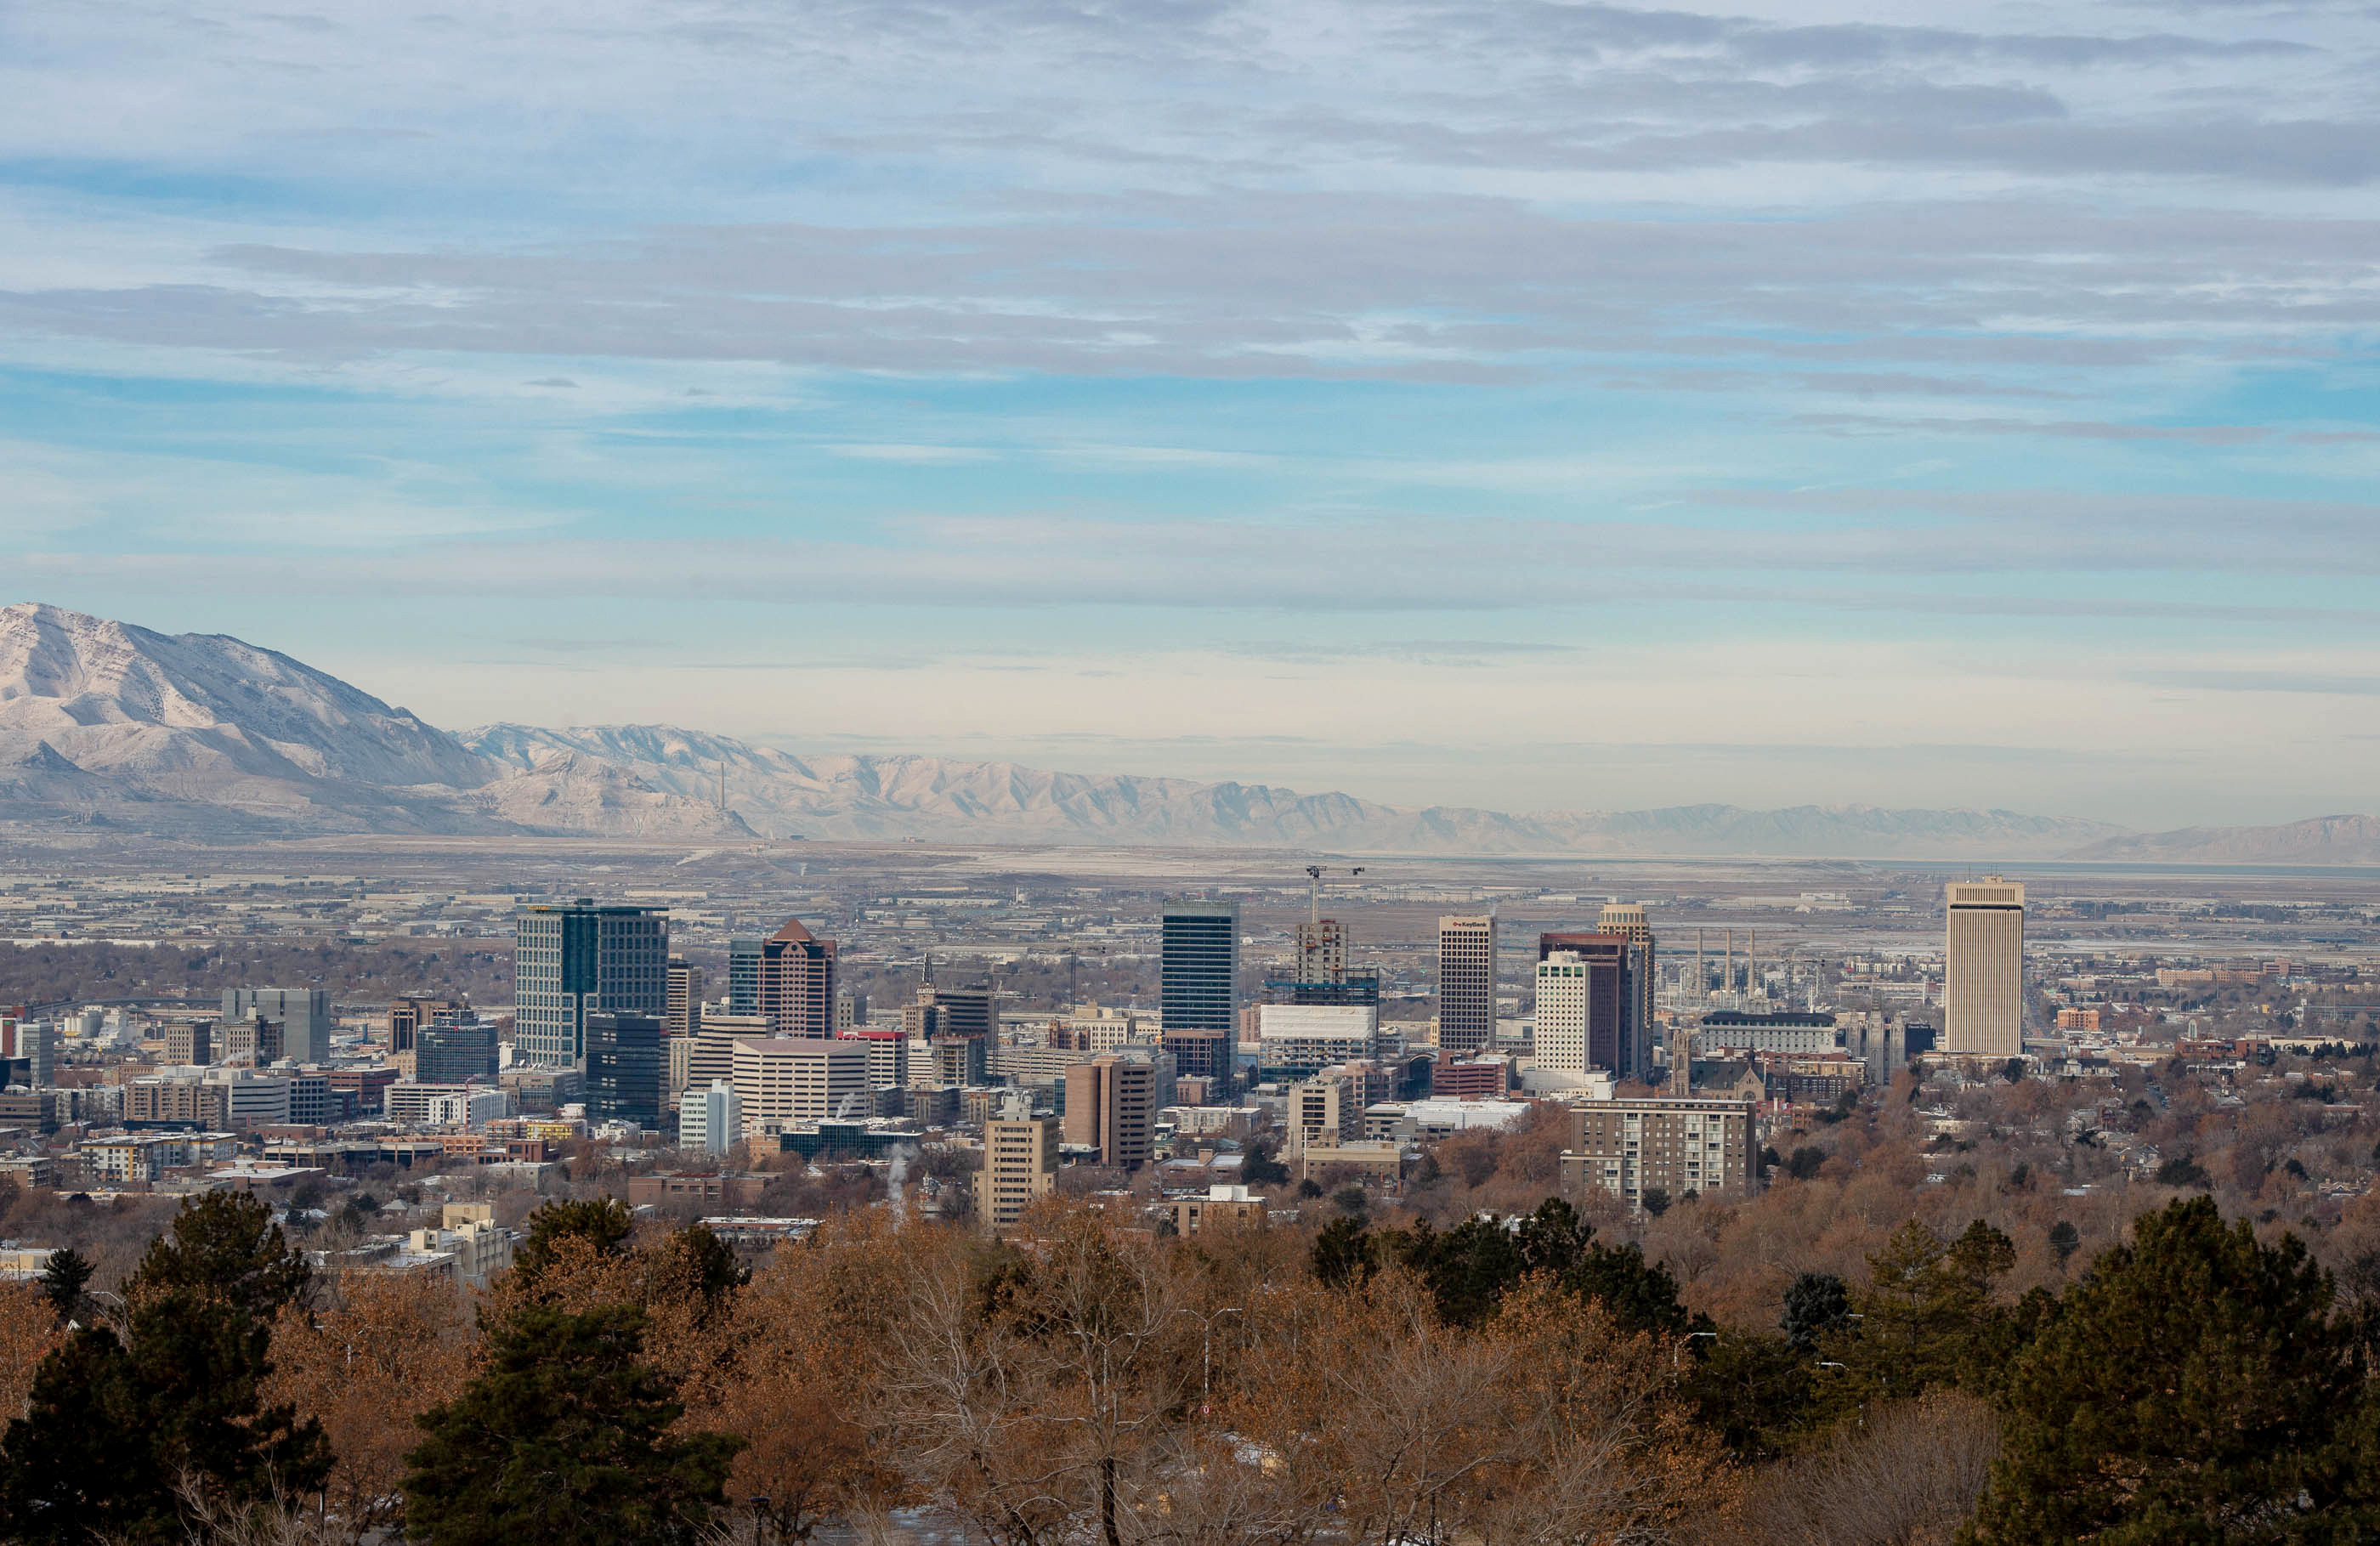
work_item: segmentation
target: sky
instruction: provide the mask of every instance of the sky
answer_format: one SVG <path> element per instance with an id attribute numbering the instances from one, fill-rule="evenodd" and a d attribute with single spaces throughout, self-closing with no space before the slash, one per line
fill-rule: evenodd
<path id="1" fill-rule="evenodd" d="M 2380 694 L 2380 10 L 2236 0 L 1857 7 L 1796 0 L 1696 11 L 1520 0 L 1063 3 L 1060 0 L 264 4 L 14 0 L 0 21 L 0 590 L 173 631 L 226 632 L 296 655 L 442 724 L 674 723 L 808 751 L 913 751 L 1515 810 L 1858 802 L 2009 809 L 2153 828 L 2372 810 Z"/>

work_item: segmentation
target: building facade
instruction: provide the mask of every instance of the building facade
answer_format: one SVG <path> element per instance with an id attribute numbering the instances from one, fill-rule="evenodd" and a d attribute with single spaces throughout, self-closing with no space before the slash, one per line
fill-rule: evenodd
<path id="1" fill-rule="evenodd" d="M 1240 907 L 1236 902 L 1182 901 L 1166 904 L 1161 912 L 1160 1035 L 1163 1048 L 1174 1055 L 1179 1074 L 1208 1079 L 1227 1089 L 1233 1081 L 1239 1004 Z"/>
<path id="2" fill-rule="evenodd" d="M 460 1083 L 475 1078 L 491 1084 L 496 1079 L 499 1061 L 497 1029 L 492 1023 L 441 1018 L 419 1027 L 415 1032 L 415 1078 L 425 1083 Z"/>
<path id="3" fill-rule="evenodd" d="M 759 971 L 758 1012 L 768 1021 L 771 1037 L 809 1040 L 831 1039 L 834 1029 L 836 943 L 816 936 L 797 919 L 790 919 L 762 944 Z"/>
<path id="4" fill-rule="evenodd" d="M 664 1024 L 661 1016 L 598 1011 L 586 1016 L 584 1067 L 586 1077 L 585 1102 L 589 1121 L 632 1123 L 641 1129 L 660 1130 L 666 1099 L 667 1067 Z"/>
<path id="5" fill-rule="evenodd" d="M 299 1064 L 321 1064 L 329 1060 L 333 1022 L 327 989 L 246 989 L 235 988 L 223 991 L 223 1020 L 226 1027 L 253 1016 L 280 1023 L 280 1046 L 273 1061 L 284 1059 Z"/>
<path id="6" fill-rule="evenodd" d="M 759 1014 L 760 976 L 763 942 L 758 938 L 731 939 L 728 955 L 727 1006 L 731 1014 L 741 1016 Z"/>
<path id="7" fill-rule="evenodd" d="M 1059 1162 L 1061 1124 L 1056 1116 L 1034 1116 L 1013 1102 L 1010 1106 L 985 1123 L 981 1169 L 976 1180 L 976 1211 L 979 1224 L 995 1233 L 1014 1226 L 1031 1203 L 1054 1193 Z"/>
<path id="8" fill-rule="evenodd" d="M 1746 1195 L 1756 1182 L 1756 1107 L 1749 1101 L 1657 1098 L 1587 1101 L 1572 1108 L 1571 1140 L 1560 1162 L 1565 1189 L 1574 1198 L 1600 1189 L 1642 1211 L 1646 1195 L 1657 1190 L 1671 1200 L 1718 1192 Z"/>
<path id="9" fill-rule="evenodd" d="M 674 1037 L 690 1037 L 700 1023 L 706 977 L 701 968 L 687 962 L 684 956 L 673 955 L 667 960 L 664 1019 L 669 1034 Z"/>
<path id="10" fill-rule="evenodd" d="M 2023 957 L 2024 887 L 1995 876 L 1979 883 L 1950 883 L 1946 889 L 1946 931 L 1943 1050 L 1948 1053 L 2005 1058 L 2022 1054 L 2024 1010 Z"/>
<path id="11" fill-rule="evenodd" d="M 790 1126 L 865 1113 L 869 1110 L 869 1049 L 856 1041 L 828 1038 L 747 1038 L 734 1042 L 732 1082 L 741 1103 L 746 1138 L 781 1133 Z"/>
<path id="12" fill-rule="evenodd" d="M 589 897 L 571 904 L 531 906 L 518 916 L 516 933 L 516 1056 L 521 1063 L 574 1067 L 584 1066 L 589 1015 L 599 1012 L 661 1018 L 667 1010 L 668 931 L 666 910 L 641 907 L 599 907 Z"/>
<path id="13" fill-rule="evenodd" d="M 1156 1069 L 1148 1062 L 1114 1054 L 1104 1054 L 1066 1068 L 1063 1132 L 1067 1144 L 1098 1149 L 1099 1163 L 1130 1169 L 1147 1163 L 1152 1154 L 1155 1114 L 1159 1107 Z"/>
<path id="14" fill-rule="evenodd" d="M 1257 1006 L 1258 1077 L 1269 1080 L 1302 1077 L 1336 1064 L 1378 1055 L 1379 1036 L 1377 1008 L 1358 1005 L 1315 1005 L 1269 1004 Z"/>
<path id="15" fill-rule="evenodd" d="M 706 1087 L 686 1089 L 679 1102 L 679 1149 L 711 1155 L 725 1154 L 742 1137 L 742 1106 L 732 1082 L 718 1078 Z"/>
<path id="16" fill-rule="evenodd" d="M 1438 1047 L 1459 1055 L 1474 1054 L 1492 1043 L 1496 1033 L 1497 1004 L 1496 920 L 1493 914 L 1441 917 L 1439 923 L 1438 980 Z"/>
<path id="17" fill-rule="evenodd" d="M 1335 919 L 1323 919 L 1296 923 L 1294 932 L 1294 980 L 1301 983 L 1340 983 L 1345 980 L 1347 967 L 1346 937 L 1342 925 Z"/>

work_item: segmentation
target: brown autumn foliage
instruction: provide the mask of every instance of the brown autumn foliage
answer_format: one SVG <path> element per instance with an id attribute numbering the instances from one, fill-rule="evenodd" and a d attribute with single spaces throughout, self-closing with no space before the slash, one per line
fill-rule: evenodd
<path id="1" fill-rule="evenodd" d="M 273 1329 L 267 1401 L 293 1403 L 300 1416 L 320 1419 L 336 1458 L 321 1512 L 338 1525 L 340 1538 L 355 1541 L 395 1524 L 400 1515 L 406 1454 L 420 1440 L 413 1418 L 458 1394 L 472 1374 L 478 1351 L 464 1295 L 449 1284 L 370 1274 L 349 1274 L 339 1281 L 330 1302 L 311 1314 L 295 1305 L 285 1309 Z"/>
<path id="2" fill-rule="evenodd" d="M 50 1302 L 33 1283 L 0 1284 L 0 1427 L 24 1414 L 33 1376 L 43 1358 L 66 1338 Z"/>
<path id="3" fill-rule="evenodd" d="M 1881 1406 L 1852 1426 L 1837 1429 L 1824 1444 L 1755 1475 L 1730 1539 L 1746 1546 L 1949 1546 L 1982 1494 L 1999 1447 L 1998 1423 L 1988 1403 L 1959 1392 L 1938 1389 L 1914 1400 Z"/>

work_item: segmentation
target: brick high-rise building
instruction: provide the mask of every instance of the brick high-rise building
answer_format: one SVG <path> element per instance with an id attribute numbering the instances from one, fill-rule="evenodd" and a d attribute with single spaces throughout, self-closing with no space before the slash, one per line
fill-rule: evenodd
<path id="1" fill-rule="evenodd" d="M 1438 1046 L 1443 1051 L 1467 1056 L 1490 1045 L 1495 1039 L 1497 1016 L 1496 919 L 1491 915 L 1441 917 L 1439 923 L 1438 996 Z"/>
<path id="2" fill-rule="evenodd" d="M 204 1065 L 213 1062 L 214 1023 L 203 1020 L 176 1021 L 166 1028 L 167 1063 L 177 1065 Z"/>
<path id="3" fill-rule="evenodd" d="M 836 942 L 815 935 L 797 919 L 790 919 L 762 944 L 759 968 L 758 1013 L 767 1019 L 774 1037 L 810 1040 L 831 1039 L 834 1033 L 835 972 Z"/>
<path id="4" fill-rule="evenodd" d="M 1066 1143 L 1098 1148 L 1099 1163 L 1134 1169 L 1150 1159 L 1156 1108 L 1156 1071 L 1149 1063 L 1104 1053 L 1086 1063 L 1075 1064 L 1066 1068 L 1063 1129 Z"/>

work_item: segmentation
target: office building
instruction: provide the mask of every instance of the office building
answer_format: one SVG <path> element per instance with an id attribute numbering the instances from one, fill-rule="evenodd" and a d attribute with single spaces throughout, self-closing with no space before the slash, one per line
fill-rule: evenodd
<path id="1" fill-rule="evenodd" d="M 497 1029 L 493 1023 L 441 1018 L 417 1028 L 415 1034 L 415 1079 L 424 1083 L 462 1083 L 474 1079 L 492 1085 L 497 1076 L 499 1061 Z"/>
<path id="2" fill-rule="evenodd" d="M 759 1015 L 759 1009 L 760 979 L 763 942 L 756 938 L 732 940 L 729 944 L 727 1004 L 729 1013 L 739 1016 Z"/>
<path id="3" fill-rule="evenodd" d="M 200 1131 L 221 1131 L 229 1126 L 227 1091 L 223 1085 L 206 1082 L 202 1077 L 165 1077 L 131 1079 L 124 1085 L 124 1118 L 127 1127 L 175 1127 Z"/>
<path id="4" fill-rule="evenodd" d="M 834 1028 L 837 1034 L 863 1028 L 868 1023 L 868 1005 L 867 996 L 846 988 L 838 988 L 834 996 Z"/>
<path id="5" fill-rule="evenodd" d="M 1645 908 L 1640 905 L 1625 905 L 1615 902 L 1602 907 L 1597 923 L 1597 933 L 1621 936 L 1630 944 L 1629 975 L 1630 1003 L 1628 1061 L 1634 1077 L 1649 1079 L 1653 1071 L 1653 1040 L 1655 1029 L 1657 975 L 1656 941 Z"/>
<path id="6" fill-rule="evenodd" d="M 930 985 L 919 989 L 920 1001 L 929 999 L 941 1009 L 940 1035 L 946 1038 L 966 1038 L 989 1041 L 994 1039 L 997 1026 L 995 994 L 989 985 L 979 983 L 964 988 L 937 988 Z"/>
<path id="7" fill-rule="evenodd" d="M 1063 1132 L 1067 1144 L 1096 1149 L 1100 1164 L 1131 1169 L 1146 1163 L 1151 1155 L 1155 1114 L 1158 1109 L 1156 1070 L 1149 1063 L 1114 1054 L 1105 1054 L 1066 1068 Z"/>
<path id="8" fill-rule="evenodd" d="M 1061 1122 L 1055 1116 L 1034 1116 L 1021 1095 L 1008 1094 L 997 1114 L 984 1124 L 983 1162 L 976 1181 L 976 1209 L 979 1224 L 992 1233 L 1014 1226 L 1031 1203 L 1054 1193 L 1059 1160 Z"/>
<path id="9" fill-rule="evenodd" d="M 420 1027 L 439 1018 L 459 1018 L 470 1010 L 468 1001 L 409 997 L 392 1001 L 386 1014 L 384 1035 L 387 1049 L 392 1053 L 411 1052 L 414 1048 L 416 1036 Z"/>
<path id="10" fill-rule="evenodd" d="M 342 1103 L 335 1092 L 328 1073 L 319 1068 L 300 1067 L 283 1073 L 289 1084 L 289 1120 L 296 1125 L 328 1126 L 342 1115 Z"/>
<path id="11" fill-rule="evenodd" d="M 382 1098 L 386 1120 L 410 1127 L 455 1127 L 466 1132 L 485 1131 L 489 1124 L 510 1116 L 511 1095 L 505 1090 L 475 1084 L 433 1084 L 401 1080 L 388 1087 Z"/>
<path id="12" fill-rule="evenodd" d="M 1993 876 L 1981 883 L 1950 883 L 1946 889 L 1947 931 L 1945 961 L 1943 1050 L 1949 1053 L 2003 1058 L 2022 1054 L 2024 1011 L 2023 960 L 2023 886 Z"/>
<path id="13" fill-rule="evenodd" d="M 247 1062 L 258 1066 L 264 1066 L 285 1059 L 284 1026 L 282 1022 L 253 1014 L 238 1020 L 226 1020 L 223 1025 L 223 1055 L 227 1060 Z"/>
<path id="14" fill-rule="evenodd" d="M 596 1011 L 586 1015 L 584 1063 L 587 1114 L 591 1122 L 630 1122 L 642 1129 L 660 1130 L 665 1107 L 667 1069 L 663 1021 L 659 1015 Z"/>
<path id="15" fill-rule="evenodd" d="M 833 1035 L 835 993 L 834 969 L 836 943 L 816 936 L 796 919 L 790 919 L 763 943 L 759 966 L 759 1012 L 769 1023 L 772 1038 L 826 1040 Z"/>
<path id="16" fill-rule="evenodd" d="M 1364 1138 L 1364 1114 L 1372 1092 L 1362 1077 L 1344 1070 L 1327 1070 L 1291 1087 L 1286 1110 L 1286 1152 L 1293 1158 L 1312 1147 L 1332 1147 Z"/>
<path id="17" fill-rule="evenodd" d="M 1649 1038 L 1637 1021 L 1638 997 L 1632 969 L 1638 954 L 1624 935 L 1594 932 L 1548 932 L 1539 937 L 1539 959 L 1541 967 L 1558 953 L 1572 956 L 1578 973 L 1551 980 L 1559 992 L 1565 983 L 1576 984 L 1585 993 L 1585 1003 L 1576 1006 L 1585 1016 L 1583 1064 L 1569 1057 L 1559 1071 L 1574 1074 L 1596 1068 L 1620 1077 L 1647 1078 L 1651 1072 Z M 1537 1062 L 1548 1066 L 1541 1050 Z"/>
<path id="18" fill-rule="evenodd" d="M 718 1079 L 704 1088 L 688 1088 L 679 1101 L 679 1149 L 711 1155 L 724 1154 L 741 1139 L 743 1124 L 741 1101 L 729 1079 Z"/>
<path id="19" fill-rule="evenodd" d="M 1494 1040 L 1497 1016 L 1496 919 L 1490 915 L 1441 917 L 1439 925 L 1438 994 L 1438 1047 L 1459 1055 L 1471 1055 L 1488 1047 Z"/>
<path id="20" fill-rule="evenodd" d="M 794 1126 L 866 1114 L 871 1109 L 868 1047 L 857 1041 L 825 1038 L 747 1038 L 735 1041 L 732 1082 L 741 1102 L 746 1137 L 776 1135 Z"/>
<path id="21" fill-rule="evenodd" d="M 910 1041 L 905 1031 L 888 1029 L 855 1029 L 839 1034 L 839 1039 L 856 1041 L 869 1050 L 868 1081 L 872 1090 L 901 1088 L 909 1084 Z"/>
<path id="22" fill-rule="evenodd" d="M 1672 1201 L 1719 1191 L 1746 1196 L 1757 1180 L 1755 1105 L 1748 1101 L 1657 1098 L 1591 1100 L 1572 1108 L 1571 1140 L 1560 1160 L 1565 1190 L 1575 1199 L 1597 1189 L 1616 1196 L 1641 1211 L 1647 1194 L 1658 1190 Z"/>
<path id="23" fill-rule="evenodd" d="M 1240 910 L 1236 902 L 1184 901 L 1166 904 L 1162 909 L 1160 1029 L 1163 1049 L 1173 1054 L 1179 1074 L 1209 1080 L 1216 1088 L 1229 1090 L 1233 1078 L 1233 1050 L 1237 1040 Z"/>
<path id="24" fill-rule="evenodd" d="M 1294 925 L 1294 980 L 1301 983 L 1337 983 L 1344 980 L 1346 973 L 1346 937 L 1342 924 L 1334 919 L 1319 919 Z"/>
<path id="25" fill-rule="evenodd" d="M 291 1079 L 243 1067 L 214 1066 L 204 1070 L 202 1080 L 223 1090 L 223 1126 L 236 1130 L 290 1122 Z"/>
<path id="26" fill-rule="evenodd" d="M 1717 1053 L 1767 1053 L 1812 1055 L 1832 1051 L 1839 1043 L 1836 1018 L 1832 1014 L 1787 1012 L 1763 1014 L 1719 1010 L 1702 1016 L 1691 1039 L 1694 1053 L 1706 1055 Z"/>
<path id="27" fill-rule="evenodd" d="M 1104 1006 L 1095 1003 L 1050 1018 L 1044 1032 L 1044 1045 L 1053 1048 L 1097 1053 L 1109 1051 L 1141 1041 L 1157 1028 L 1131 1010 Z"/>
<path id="28" fill-rule="evenodd" d="M 770 1035 L 768 1021 L 756 1014 L 747 1016 L 708 1016 L 692 1038 L 687 1053 L 684 1088 L 707 1089 L 713 1081 L 733 1078 L 735 1042 L 743 1039 L 766 1039 Z"/>
<path id="29" fill-rule="evenodd" d="M 273 1061 L 284 1059 L 299 1064 L 318 1064 L 329 1061 L 333 1021 L 327 989 L 244 989 L 235 988 L 223 991 L 223 1021 L 227 1027 L 254 1016 L 280 1023 L 281 1042 Z"/>
<path id="30" fill-rule="evenodd" d="M 690 965 L 683 956 L 672 955 L 667 960 L 664 1021 L 669 1035 L 673 1037 L 689 1037 L 700 1023 L 705 980 L 702 969 Z"/>
<path id="31" fill-rule="evenodd" d="M 166 1062 L 176 1066 L 201 1066 L 213 1063 L 214 1023 L 207 1020 L 176 1021 L 166 1028 Z"/>
<path id="32" fill-rule="evenodd" d="M 587 1054 L 588 1017 L 596 1012 L 650 1017 L 658 1023 L 667 1009 L 668 929 L 666 910 L 641 907 L 597 907 L 590 897 L 567 905 L 538 905 L 526 908 L 516 919 L 515 1059 L 521 1064 L 579 1067 Z"/>

